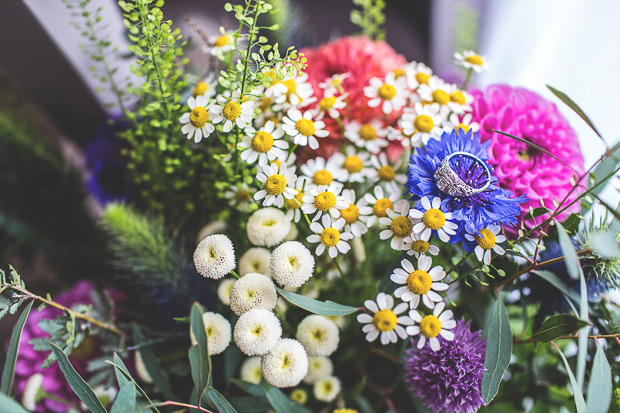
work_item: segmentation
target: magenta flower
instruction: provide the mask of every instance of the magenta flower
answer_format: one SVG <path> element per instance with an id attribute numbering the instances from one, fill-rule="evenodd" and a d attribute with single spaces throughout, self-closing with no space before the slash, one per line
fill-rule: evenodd
<path id="1" fill-rule="evenodd" d="M 571 176 L 584 173 L 584 162 L 576 134 L 554 104 L 544 99 L 536 93 L 523 88 L 515 88 L 505 85 L 491 85 L 483 92 L 475 89 L 471 92 L 475 98 L 473 105 L 473 120 L 481 125 L 480 133 L 482 142 L 491 140 L 488 162 L 494 167 L 501 187 L 510 190 L 517 196 L 526 196 L 530 201 L 521 204 L 521 221 L 528 212 L 530 207 L 537 208 L 542 200 L 547 208 L 554 209 L 553 200 L 562 201 L 572 189 Z M 494 129 L 525 139 L 537 145 L 572 166 L 573 170 L 561 162 L 530 146 L 506 136 L 493 132 Z M 548 218 L 548 213 L 537 218 L 525 221 L 526 228 L 532 228 Z M 562 220 L 572 212 L 579 212 L 580 204 L 576 203 L 558 217 Z M 571 193 L 565 205 L 577 198 L 584 188 L 581 187 Z M 516 233 L 516 228 L 509 232 Z"/>

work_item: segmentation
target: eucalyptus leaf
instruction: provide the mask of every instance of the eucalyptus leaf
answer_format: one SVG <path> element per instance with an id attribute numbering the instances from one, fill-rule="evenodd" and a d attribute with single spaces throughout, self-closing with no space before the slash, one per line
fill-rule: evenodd
<path id="1" fill-rule="evenodd" d="M 163 393 L 165 397 L 171 400 L 175 400 L 177 399 L 171 388 L 167 373 L 161 368 L 151 348 L 147 346 L 143 346 L 138 350 L 146 369 L 157 389 Z M 138 342 L 144 342 L 144 336 L 139 326 L 135 323 L 131 326 L 133 327 L 134 339 Z"/>
<path id="2" fill-rule="evenodd" d="M 510 363 L 513 342 L 512 341 L 512 332 L 507 311 L 499 297 L 492 305 L 485 324 L 486 340 L 486 352 L 484 366 L 485 370 L 481 385 L 481 390 L 483 399 L 486 404 L 491 402 L 498 392 L 500 383 L 504 372 Z"/>
<path id="3" fill-rule="evenodd" d="M 262 387 L 256 384 L 244 381 L 239 379 L 233 378 L 231 381 L 241 389 L 254 396 L 265 396 L 265 393 Z"/>
<path id="4" fill-rule="evenodd" d="M 190 316 L 191 330 L 196 338 L 197 344 L 190 347 L 188 355 L 191 367 L 192 377 L 197 393 L 197 397 L 201 399 L 210 381 L 211 373 L 211 362 L 208 354 L 206 329 L 205 329 L 202 318 L 204 311 L 200 304 L 194 303 L 192 306 Z"/>
<path id="5" fill-rule="evenodd" d="M 546 319 L 542 324 L 540 329 L 531 337 L 543 342 L 550 342 L 556 339 L 556 338 L 572 334 L 584 326 L 588 325 L 588 322 L 575 317 L 569 314 L 557 314 Z"/>
<path id="6" fill-rule="evenodd" d="M 278 389 L 263 381 L 262 386 L 265 394 L 271 406 L 275 409 L 277 413 L 287 413 L 294 412 L 295 403 L 285 395 Z"/>
<path id="7" fill-rule="evenodd" d="M 109 413 L 120 413 L 127 412 L 142 411 L 136 405 L 136 397 L 137 391 L 133 383 L 129 382 L 121 387 L 111 408 Z"/>
<path id="8" fill-rule="evenodd" d="M 320 301 L 308 298 L 298 294 L 286 291 L 280 288 L 277 288 L 278 292 L 281 296 L 292 304 L 304 309 L 315 314 L 326 316 L 343 316 L 354 313 L 359 310 L 357 307 L 348 306 L 336 303 L 332 301 Z"/>
<path id="9" fill-rule="evenodd" d="M 245 413 L 263 413 L 269 410 L 271 406 L 263 392 L 263 397 L 253 396 L 235 397 L 229 399 L 230 404 L 238 411 Z"/>
<path id="10" fill-rule="evenodd" d="M 560 349 L 556 347 L 561 357 L 568 375 L 569 379 L 573 392 L 573 394 L 577 410 L 578 413 L 587 413 L 585 401 L 582 393 L 581 388 L 577 382 L 568 362 L 565 356 Z"/>
<path id="11" fill-rule="evenodd" d="M 611 403 L 613 387 L 611 369 L 601 345 L 597 342 L 596 344 L 597 348 L 596 354 L 593 361 L 590 381 L 588 385 L 586 409 L 588 413 L 604 413 L 608 412 Z"/>
<path id="12" fill-rule="evenodd" d="M 217 409 L 221 413 L 236 413 L 235 409 L 226 399 L 219 391 L 212 387 L 208 387 L 207 394 L 209 399 Z"/>
<path id="13" fill-rule="evenodd" d="M 615 235 L 611 232 L 606 231 L 597 233 L 590 237 L 589 242 L 591 246 L 595 253 L 603 258 L 608 259 L 615 259 L 620 257 L 620 248 L 616 239 Z"/>
<path id="14" fill-rule="evenodd" d="M 30 302 L 23 311 L 18 320 L 14 328 L 6 355 L 5 360 L 0 387 L 0 391 L 4 394 L 11 395 L 12 392 L 16 361 L 19 350 L 22 332 L 24 326 L 34 302 L 35 301 L 30 301 Z"/>
<path id="15" fill-rule="evenodd" d="M 23 408 L 21 404 L 16 401 L 8 396 L 0 392 L 0 413 L 28 413 L 28 411 Z"/>
<path id="16" fill-rule="evenodd" d="M 600 133 L 593 123 L 581 108 L 567 95 L 565 93 L 558 90 L 549 85 L 546 85 L 549 90 L 564 103 L 574 111 L 585 121 L 601 140 L 605 141 Z"/>

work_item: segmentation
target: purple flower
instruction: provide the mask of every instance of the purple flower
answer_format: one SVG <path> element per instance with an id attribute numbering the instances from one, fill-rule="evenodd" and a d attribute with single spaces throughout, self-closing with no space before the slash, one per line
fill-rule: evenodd
<path id="1" fill-rule="evenodd" d="M 477 411 L 483 404 L 481 393 L 481 383 L 484 370 L 485 344 L 480 331 L 470 332 L 470 321 L 465 322 L 462 318 L 453 331 L 455 335 L 454 341 L 448 341 L 438 336 L 441 347 L 439 351 L 433 351 L 428 343 L 421 349 L 417 349 L 415 345 L 410 349 L 406 351 L 405 367 L 405 377 L 413 393 L 435 412 L 469 413 Z"/>

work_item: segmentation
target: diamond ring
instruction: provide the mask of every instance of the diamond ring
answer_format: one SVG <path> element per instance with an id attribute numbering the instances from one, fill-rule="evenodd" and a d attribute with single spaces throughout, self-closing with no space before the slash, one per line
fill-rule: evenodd
<path id="1" fill-rule="evenodd" d="M 443 159 L 440 165 L 437 169 L 434 174 L 438 188 L 446 194 L 457 197 L 469 197 L 483 192 L 490 186 L 492 178 L 489 168 L 485 162 L 474 155 L 467 152 L 455 152 Z M 453 164 L 449 161 L 455 157 L 455 161 Z"/>

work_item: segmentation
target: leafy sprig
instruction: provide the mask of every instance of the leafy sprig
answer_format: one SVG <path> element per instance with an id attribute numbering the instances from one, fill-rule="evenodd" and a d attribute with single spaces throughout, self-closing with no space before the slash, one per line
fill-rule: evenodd
<path id="1" fill-rule="evenodd" d="M 356 25 L 361 29 L 362 33 L 372 39 L 379 40 L 385 40 L 385 31 L 383 27 L 385 20 L 384 10 L 386 6 L 385 0 L 353 0 L 354 5 L 361 7 L 361 10 L 355 9 L 351 11 L 350 18 L 352 23 Z"/>

